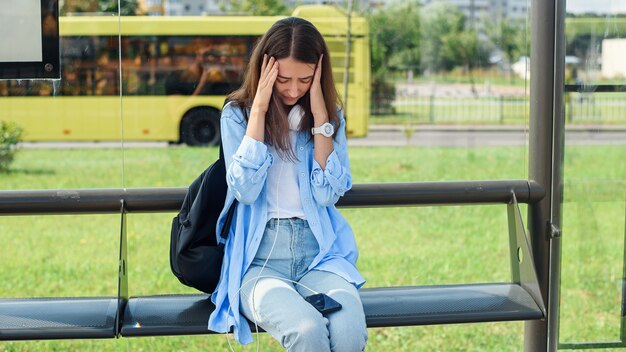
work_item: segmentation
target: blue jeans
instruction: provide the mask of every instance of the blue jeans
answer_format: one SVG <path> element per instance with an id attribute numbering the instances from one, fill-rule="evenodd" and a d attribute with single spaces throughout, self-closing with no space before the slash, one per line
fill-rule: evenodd
<path id="1" fill-rule="evenodd" d="M 267 224 L 263 238 L 251 266 L 244 275 L 240 293 L 241 311 L 250 321 L 255 322 L 278 341 L 287 351 L 310 351 L 314 352 L 333 351 L 340 352 L 363 351 L 367 340 L 367 330 L 364 313 L 359 294 L 355 286 L 336 274 L 317 270 L 307 270 L 319 250 L 317 242 L 306 220 L 295 218 L 290 219 L 271 219 Z M 342 305 L 342 309 L 324 316 L 303 298 L 315 293 L 310 290 L 329 295 Z M 263 265 L 271 251 L 271 256 L 263 269 Z M 281 278 L 296 281 L 302 285 L 283 280 Z"/>

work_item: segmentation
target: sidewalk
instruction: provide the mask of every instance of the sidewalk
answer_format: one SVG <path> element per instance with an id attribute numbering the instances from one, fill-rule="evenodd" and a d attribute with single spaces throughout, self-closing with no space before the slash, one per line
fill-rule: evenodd
<path id="1" fill-rule="evenodd" d="M 464 132 L 479 131 L 483 132 L 496 131 L 527 131 L 529 126 L 523 125 L 508 125 L 502 124 L 480 125 L 441 125 L 419 124 L 412 125 L 414 131 L 441 131 Z M 626 132 L 626 124 L 613 125 L 611 124 L 566 124 L 566 131 L 607 132 Z M 382 132 L 405 131 L 406 126 L 401 124 L 369 124 L 369 131 Z"/>

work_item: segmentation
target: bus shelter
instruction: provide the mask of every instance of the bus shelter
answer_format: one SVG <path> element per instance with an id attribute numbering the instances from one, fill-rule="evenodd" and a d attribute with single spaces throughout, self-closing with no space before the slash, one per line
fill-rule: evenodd
<path id="1" fill-rule="evenodd" d="M 566 57 L 566 0 L 549 1 L 532 1 L 528 16 L 530 39 L 528 98 L 527 150 L 523 159 L 526 178 L 512 179 L 448 181 L 373 182 L 358 184 L 340 201 L 339 206 L 349 208 L 421 205 L 426 206 L 506 204 L 508 238 L 505 251 L 511 274 L 511 282 L 494 283 L 390 287 L 379 287 L 363 290 L 362 295 L 368 316 L 368 326 L 374 328 L 419 325 L 514 321 L 523 321 L 523 347 L 525 351 L 555 351 L 560 349 L 615 348 L 626 347 L 624 315 L 624 266 L 618 268 L 612 263 L 611 279 L 619 294 L 612 291 L 614 306 L 604 310 L 620 312 L 617 317 L 597 319 L 616 323 L 616 335 L 605 334 L 593 342 L 588 336 L 581 339 L 564 329 L 564 316 L 571 318 L 569 302 L 562 299 L 564 274 L 576 265 L 563 260 L 569 232 L 577 231 L 564 225 L 569 211 L 603 220 L 607 217 L 594 214 L 608 209 L 609 223 L 625 215 L 623 160 L 623 147 L 605 149 L 604 153 L 617 153 L 616 174 L 605 175 L 599 169 L 597 178 L 579 178 L 563 173 L 569 149 L 566 125 L 575 99 L 590 99 L 594 93 L 618 94 L 624 92 L 624 84 L 618 80 L 586 83 L 566 77 L 570 69 Z M 46 190 L 18 186 L 0 191 L 0 214 L 9 217 L 14 215 L 35 216 L 48 215 L 59 216 L 58 221 L 72 221 L 73 215 L 114 214 L 107 226 L 116 227 L 115 241 L 97 241 L 91 246 L 112 246 L 115 252 L 109 261 L 116 266 L 108 290 L 117 291 L 105 297 L 0 298 L 0 340 L 80 339 L 205 334 L 201 324 L 208 309 L 206 297 L 185 292 L 164 292 L 159 297 L 142 293 L 134 294 L 133 275 L 139 278 L 151 268 L 143 263 L 134 263 L 128 253 L 141 252 L 141 246 L 131 244 L 144 230 L 129 226 L 129 219 L 143 213 L 174 212 L 180 205 L 186 189 L 155 183 L 143 188 L 141 178 L 149 178 L 141 168 L 145 160 L 134 160 L 133 152 L 126 148 L 122 132 L 120 154 L 103 153 L 100 158 L 111 157 L 122 164 L 120 187 L 94 180 L 91 187 L 54 186 Z M 123 69 L 117 67 L 119 92 L 110 95 L 119 99 L 120 126 L 124 126 Z M 588 197 L 587 207 L 580 211 L 565 203 L 578 201 L 577 197 Z M 357 92 L 352 104 L 367 103 L 366 90 Z M 182 170 L 185 165 L 174 152 L 168 160 Z M 95 311 L 102 324 L 84 323 Z M 10 220 L 1 228 L 6 231 L 23 222 Z M 583 320 L 588 322 L 598 316 L 585 309 Z M 610 228 L 624 231 L 624 220 Z M 590 306 L 597 294 L 586 292 Z M 504 162 L 497 160 L 490 165 L 497 170 Z M 54 318 L 41 318 L 40 314 L 48 310 Z M 618 247 L 623 265 L 624 251 L 623 242 Z M 80 237 L 80 244 L 90 243 L 94 239 Z M 363 67 L 368 60 L 361 60 L 353 71 Z M 364 46 L 365 30 L 357 40 Z M 161 170 L 163 175 L 171 176 L 177 172 Z M 63 321 L 73 314 L 77 317 L 76 321 Z M 69 271 L 78 276 L 89 270 Z M 65 286 L 64 282 L 51 281 L 51 285 Z M 92 231 L 89 226 L 82 225 L 84 233 Z M 249 43 L 241 42 L 242 53 Z M 586 152 L 572 149 L 572 155 Z M 361 83 L 370 84 L 368 75 Z M 368 125 L 366 121 L 359 124 L 360 129 Z M 356 75 L 351 79 L 358 80 L 365 76 Z M 607 273 L 599 269 L 598 277 Z M 603 256 L 602 249 L 594 255 Z M 16 269 L 7 265 L 8 272 Z M 469 19 L 476 19 L 470 11 Z M 20 104 L 28 104 L 27 97 Z"/>

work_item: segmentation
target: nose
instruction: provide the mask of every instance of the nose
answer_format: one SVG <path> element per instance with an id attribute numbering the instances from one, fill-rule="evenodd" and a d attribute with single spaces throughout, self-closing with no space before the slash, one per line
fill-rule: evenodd
<path id="1" fill-rule="evenodd" d="M 289 97 L 294 98 L 298 97 L 299 95 L 299 91 L 298 87 L 297 82 L 292 82 L 288 90 Z"/>

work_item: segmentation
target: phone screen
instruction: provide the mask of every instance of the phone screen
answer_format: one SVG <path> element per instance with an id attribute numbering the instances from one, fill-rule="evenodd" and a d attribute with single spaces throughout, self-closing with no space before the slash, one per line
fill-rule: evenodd
<path id="1" fill-rule="evenodd" d="M 340 310 L 342 308 L 341 304 L 325 294 L 320 293 L 305 297 L 305 300 L 314 306 L 318 311 L 324 315 Z"/>

